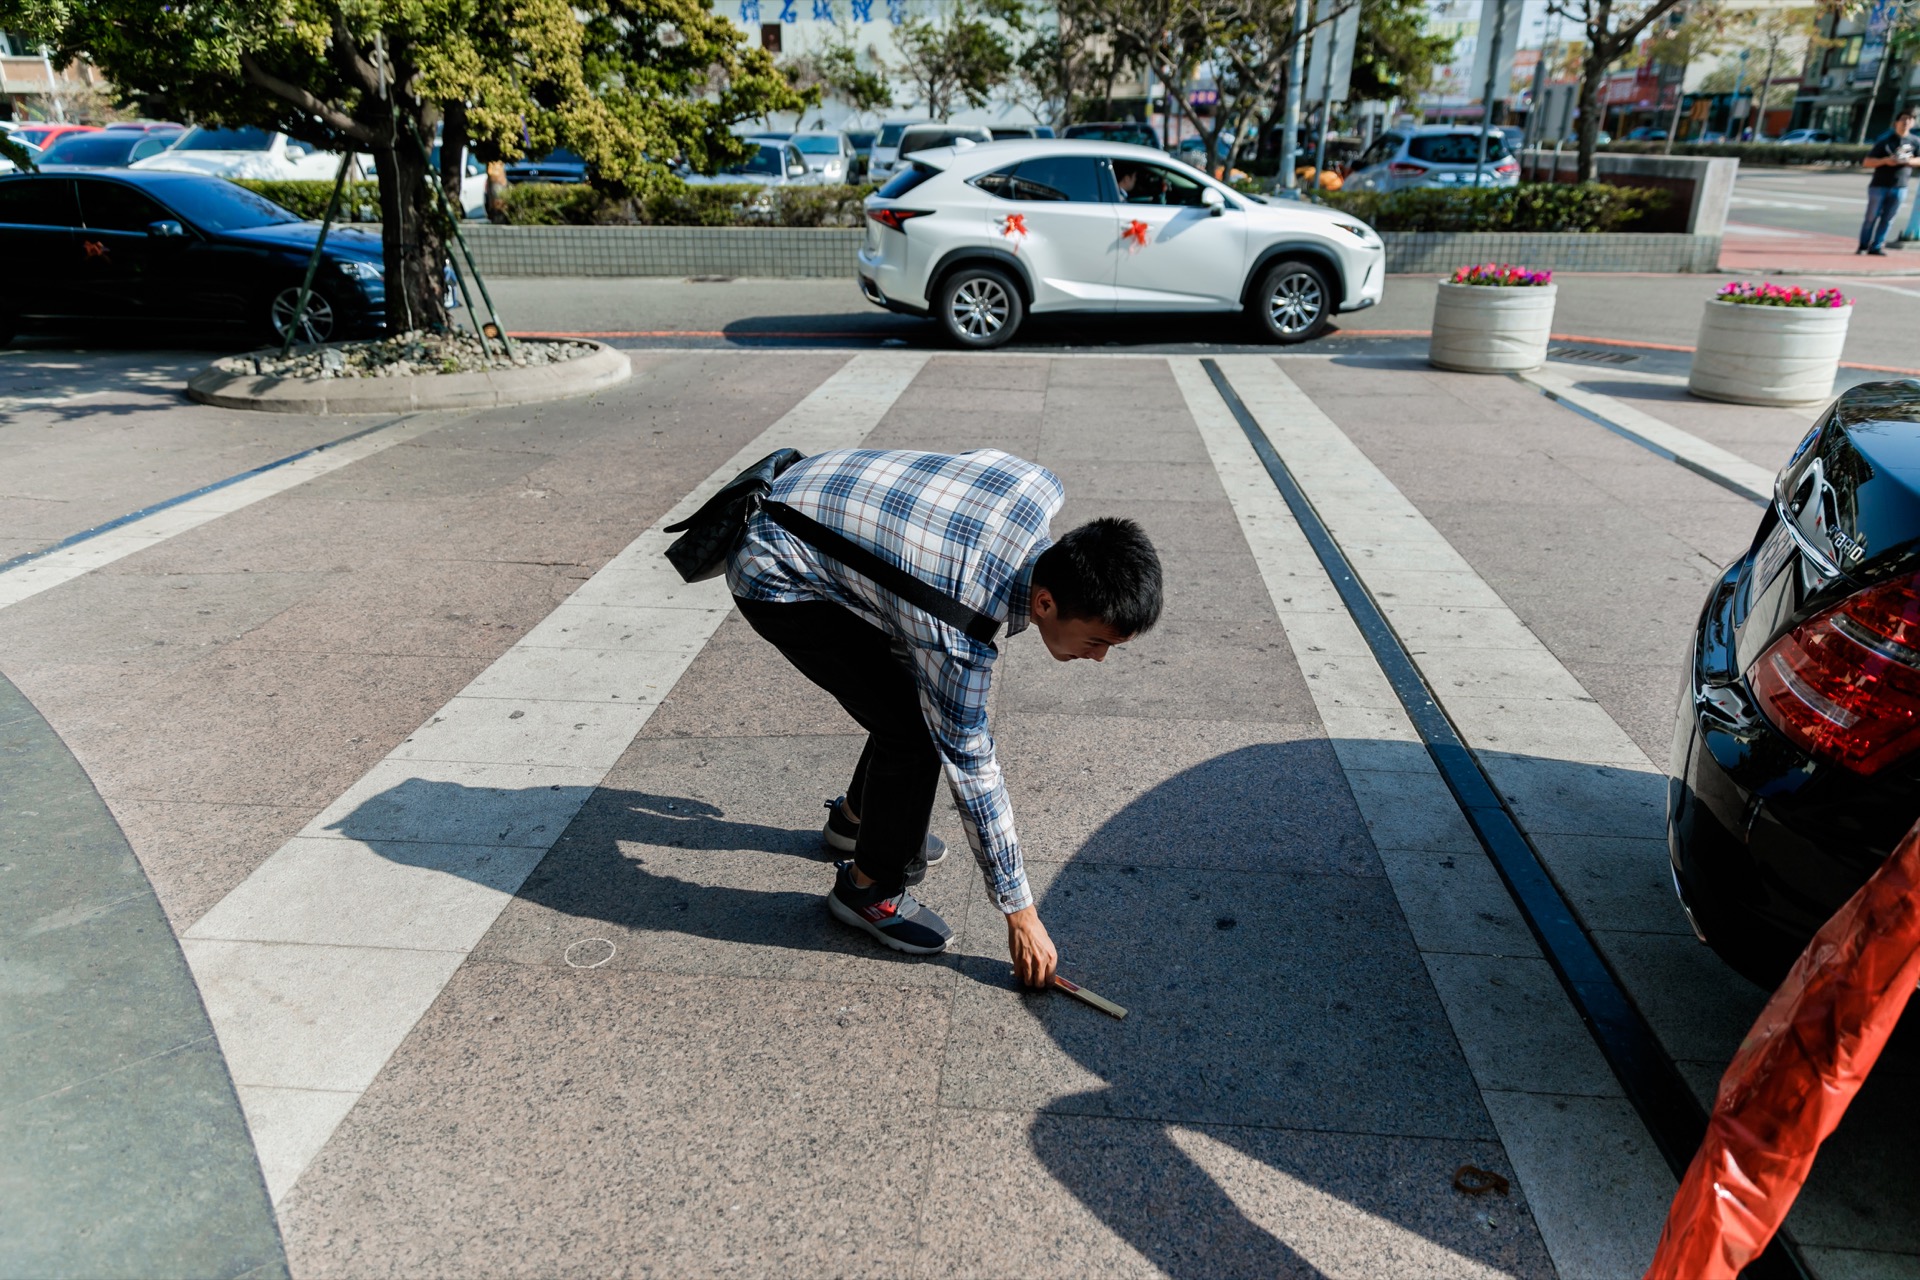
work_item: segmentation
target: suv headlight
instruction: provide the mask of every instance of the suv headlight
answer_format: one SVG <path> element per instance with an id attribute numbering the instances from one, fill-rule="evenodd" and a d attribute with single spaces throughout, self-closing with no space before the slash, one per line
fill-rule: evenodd
<path id="1" fill-rule="evenodd" d="M 339 272 L 349 277 L 362 280 L 382 280 L 384 273 L 382 265 L 358 260 L 341 260 L 336 263 Z"/>
<path id="2" fill-rule="evenodd" d="M 1332 224 L 1339 229 L 1345 231 L 1364 243 L 1372 239 L 1372 232 L 1363 226 L 1338 222 Z"/>

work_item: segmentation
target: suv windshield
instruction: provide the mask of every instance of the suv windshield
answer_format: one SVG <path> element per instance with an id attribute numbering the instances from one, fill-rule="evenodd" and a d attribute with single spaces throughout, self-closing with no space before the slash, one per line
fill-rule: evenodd
<path id="1" fill-rule="evenodd" d="M 804 154 L 821 155 L 830 155 L 839 154 L 841 147 L 840 137 L 836 134 L 808 134 L 794 136 L 791 140 L 792 145 Z"/>
<path id="2" fill-rule="evenodd" d="M 883 126 L 880 131 L 877 145 L 884 147 L 892 147 L 898 144 L 903 133 L 909 126 L 902 124 L 889 124 Z"/>
<path id="3" fill-rule="evenodd" d="M 1473 132 L 1454 133 L 1417 136 L 1411 139 L 1408 146 L 1409 155 L 1416 160 L 1440 164 L 1472 165 L 1478 161 L 1481 134 Z M 1485 159 L 1491 163 L 1508 157 L 1511 153 L 1504 137 L 1496 133 L 1485 137 Z"/>
<path id="4" fill-rule="evenodd" d="M 249 127 L 226 129 L 196 127 L 186 133 L 174 148 L 181 151 L 210 150 L 241 151 L 265 151 L 271 149 L 273 134 L 266 130 Z"/>
<path id="5" fill-rule="evenodd" d="M 224 180 L 211 178 L 166 183 L 151 188 L 151 193 L 190 221 L 209 231 L 228 231 L 299 222 L 298 216 L 268 199 Z"/>

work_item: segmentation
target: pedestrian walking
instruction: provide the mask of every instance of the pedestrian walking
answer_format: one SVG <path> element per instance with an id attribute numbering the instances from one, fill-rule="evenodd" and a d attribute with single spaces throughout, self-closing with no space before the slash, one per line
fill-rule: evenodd
<path id="1" fill-rule="evenodd" d="M 1914 107 L 1903 107 L 1896 116 L 1892 128 L 1877 140 L 1861 164 L 1872 170 L 1865 217 L 1862 224 L 1857 253 L 1884 257 L 1884 245 L 1902 197 L 1909 170 L 1919 164 L 1915 139 L 1911 132 L 1916 117 Z"/>
<path id="2" fill-rule="evenodd" d="M 827 803 L 826 844 L 846 853 L 826 902 L 833 916 L 898 951 L 922 955 L 944 951 L 952 930 L 910 892 L 946 850 L 928 831 L 938 781 L 943 771 L 990 898 L 1005 916 L 1014 971 L 1030 987 L 1050 986 L 1058 956 L 1034 905 L 986 712 L 1001 626 L 1010 637 L 1032 626 L 1053 659 L 1103 661 L 1110 650 L 1152 627 L 1162 610 L 1162 575 L 1157 553 L 1139 526 L 1124 519 L 1096 519 L 1051 542 L 1048 526 L 1064 500 L 1063 485 L 1045 468 L 994 449 L 960 455 L 854 448 L 795 461 L 779 473 L 728 562 L 728 584 L 746 621 L 808 679 L 829 693 L 869 735 L 845 795 Z"/>

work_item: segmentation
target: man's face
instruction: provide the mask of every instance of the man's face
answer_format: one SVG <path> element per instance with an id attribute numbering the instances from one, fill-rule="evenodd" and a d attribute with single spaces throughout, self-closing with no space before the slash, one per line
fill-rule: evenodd
<path id="1" fill-rule="evenodd" d="M 1911 115 L 1901 115 L 1895 119 L 1895 130 L 1897 134 L 1904 135 L 1912 131 L 1915 121 L 1915 117 Z"/>
<path id="2" fill-rule="evenodd" d="M 1113 646 L 1125 643 L 1130 637 L 1119 633 L 1105 623 L 1096 619 L 1068 618 L 1061 615 L 1056 602 L 1047 588 L 1039 587 L 1034 590 L 1031 618 L 1049 652 L 1056 660 L 1064 662 L 1082 658 L 1102 662 Z"/>

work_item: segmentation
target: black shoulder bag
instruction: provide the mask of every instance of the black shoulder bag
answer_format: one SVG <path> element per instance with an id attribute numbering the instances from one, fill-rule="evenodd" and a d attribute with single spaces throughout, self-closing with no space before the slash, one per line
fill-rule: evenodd
<path id="1" fill-rule="evenodd" d="M 843 535 L 785 504 L 766 500 L 774 478 L 804 456 L 791 448 L 771 454 L 733 479 L 688 519 L 666 527 L 665 532 L 683 534 L 665 553 L 685 581 L 696 582 L 720 575 L 744 535 L 747 522 L 755 511 L 761 511 L 801 541 L 980 643 L 992 646 L 1001 625 Z"/>

